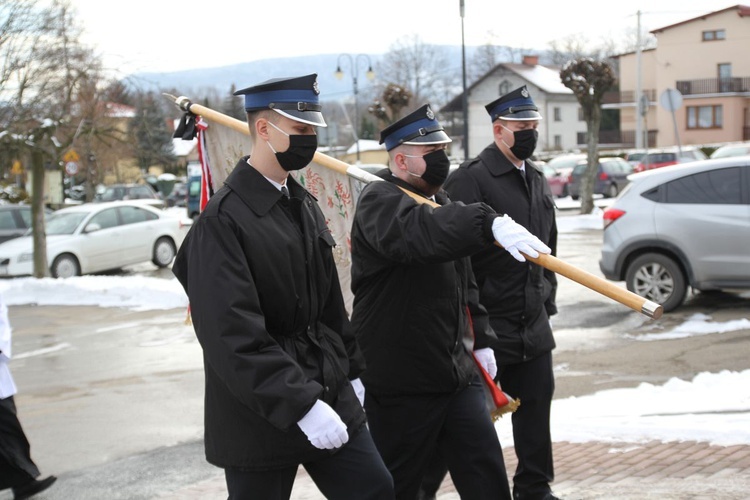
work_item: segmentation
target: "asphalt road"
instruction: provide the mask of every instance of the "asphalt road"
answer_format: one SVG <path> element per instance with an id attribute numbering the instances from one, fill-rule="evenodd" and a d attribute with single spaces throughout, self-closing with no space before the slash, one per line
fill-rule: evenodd
<path id="1" fill-rule="evenodd" d="M 14 306 L 10 308 L 16 358 L 10 365 L 20 390 L 16 398 L 19 414 L 32 446 L 32 455 L 44 474 L 56 474 L 60 481 L 38 499 L 153 499 L 217 475 L 217 470 L 203 462 L 202 439 L 203 380 L 201 351 L 183 310 L 137 312 L 121 309 L 89 307 Z M 691 294 L 683 308 L 654 321 L 561 276 L 558 297 L 559 314 L 553 318 L 558 345 L 554 355 L 557 384 L 556 397 L 579 396 L 610 388 L 637 386 L 640 382 L 662 383 L 672 377 L 690 378 L 703 371 L 750 369 L 750 330 L 671 341 L 637 342 L 632 337 L 671 329 L 695 313 L 709 314 L 715 322 L 749 317 L 750 293 Z M 561 234 L 559 258 L 597 275 L 601 230 Z M 169 271 L 152 271 L 153 275 L 169 277 Z M 0 492 L 0 500 L 11 499 L 9 491 Z"/>

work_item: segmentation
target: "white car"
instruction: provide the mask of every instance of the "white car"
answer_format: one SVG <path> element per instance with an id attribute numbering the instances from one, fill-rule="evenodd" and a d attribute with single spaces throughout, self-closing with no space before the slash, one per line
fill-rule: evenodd
<path id="1" fill-rule="evenodd" d="M 115 269 L 128 265 L 150 261 L 159 267 L 167 267 L 173 260 L 190 227 L 190 221 L 176 217 L 167 212 L 142 204 L 125 201 L 92 203 L 58 210 L 46 218 L 47 257 L 51 275 L 57 278 L 64 278 Z M 0 244 L 0 276 L 24 276 L 33 274 L 33 243 L 31 234 Z"/>

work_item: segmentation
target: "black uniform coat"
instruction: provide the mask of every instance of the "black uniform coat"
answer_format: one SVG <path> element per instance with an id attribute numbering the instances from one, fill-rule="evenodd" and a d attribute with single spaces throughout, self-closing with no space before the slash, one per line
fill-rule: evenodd
<path id="1" fill-rule="evenodd" d="M 205 444 L 207 460 L 214 465 L 258 470 L 282 467 L 318 458 L 333 452 L 314 448 L 296 424 L 319 398 L 332 406 L 345 423 L 351 436 L 365 423 L 364 413 L 348 380 L 359 377 L 364 365 L 347 317 L 331 250 L 335 243 L 314 198 L 290 177 L 287 181 L 293 204 L 299 211 L 304 234 L 294 220 L 281 193 L 243 158 L 207 205 L 184 240 L 172 269 L 189 296 L 194 328 L 203 350 L 205 373 Z"/>
<path id="2" fill-rule="evenodd" d="M 555 302 L 557 283 L 554 273 L 530 262 L 520 263 L 508 253 L 497 248 L 487 248 L 472 256 L 472 265 L 480 291 L 480 300 L 490 314 L 490 323 L 499 340 L 493 345 L 498 363 L 517 363 L 554 350 L 555 343 L 548 317 L 557 313 Z M 505 213 L 528 230 L 551 248 L 552 254 L 556 254 L 557 235 L 554 200 L 543 174 L 530 161 L 526 161 L 528 187 L 521 173 L 493 143 L 482 151 L 477 158 L 463 163 L 446 181 L 445 188 L 453 200 L 467 203 L 484 202 L 500 213 Z"/>
<path id="3" fill-rule="evenodd" d="M 477 371 L 465 344 L 466 338 L 471 350 L 471 335 L 467 307 L 471 310 L 476 339 L 474 348 L 488 347 L 488 337 L 495 336 L 488 326 L 486 310 L 478 304 L 478 294 L 468 256 L 492 243 L 491 223 L 497 215 L 485 204 L 474 204 L 468 207 L 461 203 L 449 203 L 444 192 L 438 193 L 436 202 L 447 205 L 437 208 L 417 203 L 397 186 L 414 191 L 412 187 L 394 177 L 386 170 L 381 176 L 387 181 L 369 183 L 360 194 L 351 232 L 352 252 L 352 290 L 354 294 L 352 322 L 367 363 L 367 369 L 362 378 L 369 394 L 391 396 L 453 392 L 465 387 Z"/>

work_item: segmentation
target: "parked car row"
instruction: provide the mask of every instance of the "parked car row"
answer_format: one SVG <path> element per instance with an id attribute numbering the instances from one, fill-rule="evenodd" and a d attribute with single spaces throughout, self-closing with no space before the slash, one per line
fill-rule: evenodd
<path id="1" fill-rule="evenodd" d="M 190 226 L 190 221 L 185 217 L 175 217 L 172 213 L 135 201 L 114 201 L 79 205 L 58 210 L 47 215 L 45 219 L 47 246 L 47 257 L 52 277 L 64 278 L 121 268 L 127 265 L 150 261 L 158 267 L 165 267 L 171 264 Z M 33 237 L 25 234 L 0 244 L 0 276 L 18 276 L 31 275 L 33 271 Z"/>
<path id="2" fill-rule="evenodd" d="M 634 168 L 635 172 L 640 172 L 663 167 L 707 159 L 707 157 L 700 148 L 689 146 L 678 148 L 673 148 L 666 150 L 662 150 L 650 151 L 641 158 L 639 163 Z"/>

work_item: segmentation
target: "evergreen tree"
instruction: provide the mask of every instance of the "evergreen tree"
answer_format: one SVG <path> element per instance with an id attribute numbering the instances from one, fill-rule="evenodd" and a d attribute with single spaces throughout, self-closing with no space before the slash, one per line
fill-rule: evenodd
<path id="1" fill-rule="evenodd" d="M 168 125 L 169 119 L 157 103 L 153 93 L 148 93 L 137 99 L 136 113 L 130 124 L 130 132 L 136 147 L 135 155 L 142 172 L 146 173 L 149 167 L 156 165 L 168 168 L 176 161 L 172 144 L 171 131 Z"/>

